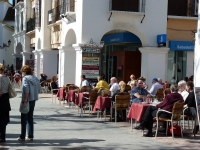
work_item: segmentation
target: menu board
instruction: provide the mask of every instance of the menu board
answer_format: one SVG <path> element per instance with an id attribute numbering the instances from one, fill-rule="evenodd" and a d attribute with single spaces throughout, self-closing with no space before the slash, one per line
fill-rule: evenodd
<path id="1" fill-rule="evenodd" d="M 82 74 L 86 76 L 86 79 L 97 79 L 98 75 L 99 77 L 99 72 L 100 56 L 100 49 L 83 49 L 82 66 Z"/>

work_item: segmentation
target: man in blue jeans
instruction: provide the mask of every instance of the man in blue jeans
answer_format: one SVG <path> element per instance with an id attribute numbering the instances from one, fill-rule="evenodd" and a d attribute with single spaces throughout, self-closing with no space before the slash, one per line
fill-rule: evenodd
<path id="1" fill-rule="evenodd" d="M 26 65 L 21 68 L 21 71 L 24 76 L 22 82 L 22 99 L 23 105 L 21 106 L 23 110 L 26 106 L 27 102 L 29 102 L 29 112 L 26 114 L 21 113 L 21 134 L 19 138 L 17 139 L 20 141 L 25 141 L 26 131 L 26 124 L 28 128 L 28 135 L 26 138 L 26 140 L 33 140 L 34 136 L 34 131 L 33 116 L 35 104 L 35 101 L 38 100 L 38 94 L 40 90 L 40 84 L 38 79 L 33 75 L 32 76 L 32 71 L 30 67 Z"/>

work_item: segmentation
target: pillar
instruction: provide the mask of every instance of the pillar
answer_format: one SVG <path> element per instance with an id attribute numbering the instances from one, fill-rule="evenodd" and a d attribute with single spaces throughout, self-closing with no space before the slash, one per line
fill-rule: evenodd
<path id="1" fill-rule="evenodd" d="M 141 71 L 141 76 L 145 77 L 146 79 L 146 81 L 149 87 L 150 88 L 152 84 L 152 79 L 155 78 L 160 78 L 164 81 L 166 81 L 167 77 L 167 66 L 168 54 L 169 48 L 165 48 L 151 47 L 141 47 L 139 49 L 142 54 Z M 136 65 L 135 63 L 134 65 Z"/>
<path id="2" fill-rule="evenodd" d="M 33 50 L 34 58 L 34 74 L 39 80 L 40 78 L 40 55 L 38 51 L 36 49 L 34 52 Z"/>

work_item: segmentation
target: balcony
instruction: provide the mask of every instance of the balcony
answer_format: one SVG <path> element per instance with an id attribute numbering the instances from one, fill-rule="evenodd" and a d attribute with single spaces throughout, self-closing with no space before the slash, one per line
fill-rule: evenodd
<path id="1" fill-rule="evenodd" d="M 48 11 L 48 25 L 52 24 L 61 19 L 60 15 L 63 14 L 63 13 L 65 9 L 65 8 L 61 5 L 57 7 Z"/>
<path id="2" fill-rule="evenodd" d="M 25 31 L 29 32 L 35 30 L 35 18 L 30 18 L 28 22 L 27 23 L 27 30 Z"/>
<path id="3" fill-rule="evenodd" d="M 117 11 L 132 12 L 136 12 L 140 13 L 141 12 L 145 12 L 145 2 L 146 4 L 145 0 L 110 0 L 110 11 Z"/>
<path id="4" fill-rule="evenodd" d="M 196 0 L 168 0 L 168 15 L 171 16 L 189 17 L 197 17 L 198 15 L 198 4 Z"/>

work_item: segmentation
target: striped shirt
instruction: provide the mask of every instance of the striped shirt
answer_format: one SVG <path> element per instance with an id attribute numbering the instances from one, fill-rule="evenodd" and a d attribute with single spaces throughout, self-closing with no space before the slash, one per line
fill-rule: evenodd
<path id="1" fill-rule="evenodd" d="M 8 93 L 8 89 L 10 82 L 9 78 L 5 76 L 0 76 L 0 92 L 1 94 Z"/>

